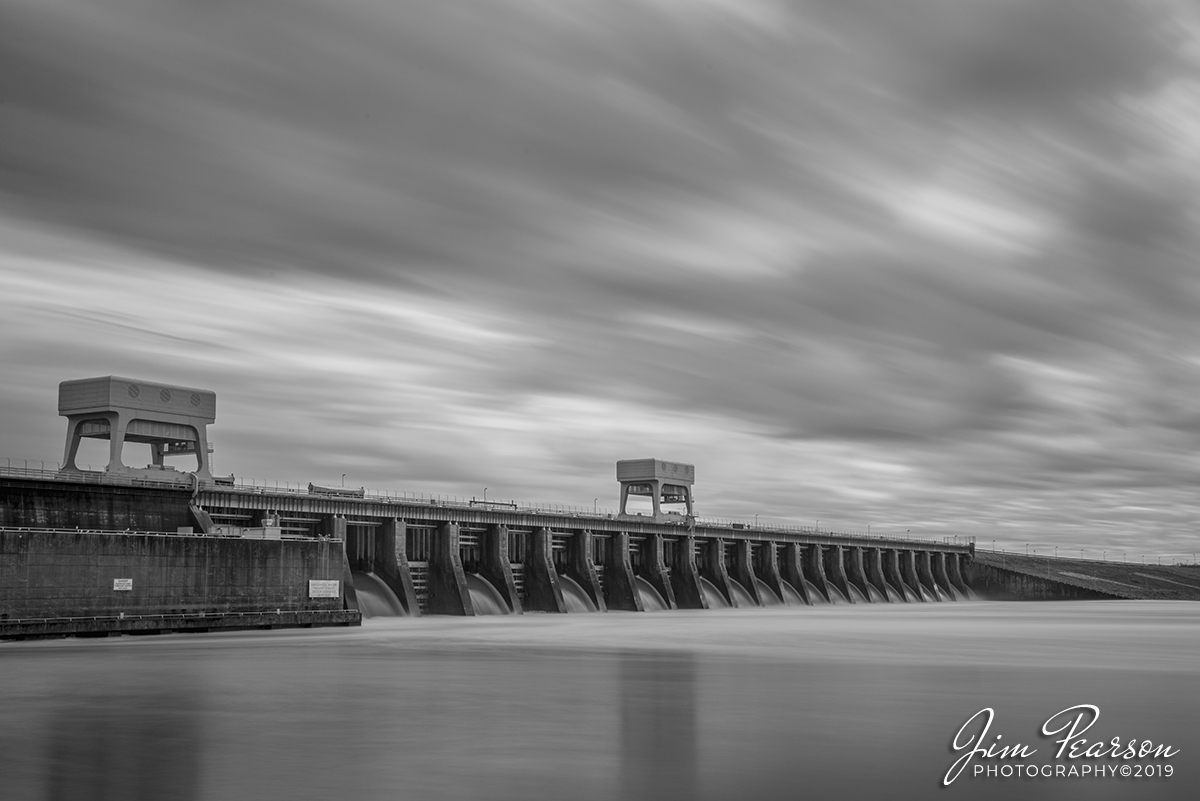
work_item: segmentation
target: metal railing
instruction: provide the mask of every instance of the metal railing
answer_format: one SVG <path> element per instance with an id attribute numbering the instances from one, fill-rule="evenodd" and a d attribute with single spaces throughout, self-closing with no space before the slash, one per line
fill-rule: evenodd
<path id="1" fill-rule="evenodd" d="M 1026 557 L 1032 560 L 1053 560 L 1075 562 L 1091 562 L 1105 564 L 1152 567 L 1161 566 L 1199 566 L 1197 559 L 1200 550 L 1193 552 L 1147 553 L 1126 549 L 1097 549 L 1065 548 L 1061 546 L 1047 546 L 1040 544 L 1035 548 L 1015 549 L 997 548 L 994 544 L 990 547 L 977 546 L 977 551 L 1010 556 Z"/>
<path id="2" fill-rule="evenodd" d="M 227 618 L 276 618 L 292 615 L 337 615 L 358 614 L 355 610 L 335 609 L 277 609 L 273 611 L 228 611 L 164 613 L 120 613 L 108 615 L 83 615 L 48 617 L 25 617 L 0 619 L 0 628 L 12 624 L 23 624 L 75 622 L 88 622 L 146 620 L 164 620 Z"/>
<path id="3" fill-rule="evenodd" d="M 165 484 L 181 487 L 192 486 L 192 474 L 169 471 L 162 471 L 162 478 L 146 478 L 91 470 L 63 471 L 58 468 L 58 463 L 46 462 L 39 460 L 6 460 L 6 465 L 0 467 L 0 477 L 27 478 L 85 484 L 149 487 L 161 487 Z M 50 464 L 56 465 L 53 469 L 43 467 Z M 14 461 L 24 463 L 18 466 L 13 465 Z M 40 465 L 30 468 L 30 464 Z"/>
<path id="4" fill-rule="evenodd" d="M 245 537 L 239 533 L 207 533 L 195 531 L 188 532 L 155 531 L 130 529 L 118 530 L 110 530 L 78 527 L 68 529 L 64 528 L 0 526 L 0 533 L 70 534 L 92 534 L 114 536 L 133 536 L 178 537 L 220 539 L 258 539 Z M 338 538 L 322 538 L 306 535 L 280 534 L 282 540 L 314 541 L 319 539 L 329 542 L 343 542 Z"/>

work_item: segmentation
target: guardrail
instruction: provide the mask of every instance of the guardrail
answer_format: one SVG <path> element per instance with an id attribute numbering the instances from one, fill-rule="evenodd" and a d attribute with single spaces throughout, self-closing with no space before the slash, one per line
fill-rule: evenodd
<path id="1" fill-rule="evenodd" d="M 180 537 L 216 539 L 260 539 L 244 537 L 239 534 L 192 532 L 180 532 L 137 530 L 112 530 L 85 528 L 52 528 L 0 526 L 0 533 L 74 534 L 94 534 L 114 536 L 135 536 Z M 343 542 L 337 538 L 321 538 L 304 535 L 281 535 L 280 540 L 310 541 L 319 539 L 330 542 Z"/>
<path id="2" fill-rule="evenodd" d="M 1055 553 L 1043 553 L 1038 550 L 1047 546 L 1039 544 L 1039 548 L 1031 550 L 1014 550 L 992 547 L 977 547 L 978 552 L 1007 556 L 1013 556 L 1031 560 L 1048 560 L 1078 562 L 1091 562 L 1101 564 L 1154 567 L 1183 566 L 1189 567 L 1198 566 L 1197 556 L 1200 552 L 1140 553 L 1117 549 L 1094 549 L 1066 548 L 1049 546 Z M 1138 558 L 1134 560 L 1128 559 L 1129 553 L 1135 553 Z M 1094 557 L 1098 551 L 1101 555 L 1100 560 Z M 1108 558 L 1109 553 L 1113 553 L 1113 558 Z M 1117 554 L 1121 555 L 1120 559 L 1115 558 Z M 1061 556 L 1057 550 L 1063 550 Z M 1088 552 L 1092 556 L 1084 556 Z M 1164 564 L 1163 559 L 1169 560 Z"/>
<path id="3" fill-rule="evenodd" d="M 162 478 L 149 479 L 136 476 L 130 476 L 97 471 L 66 471 L 36 467 L 14 467 L 10 464 L 0 467 L 0 477 L 11 477 L 58 481 L 71 483 L 162 488 L 165 485 L 186 489 L 192 485 L 191 473 L 175 473 L 171 471 L 163 471 Z M 37 462 L 37 464 L 57 464 L 55 463 Z"/>
<path id="4" fill-rule="evenodd" d="M 5 618 L 0 620 L 0 624 L 53 623 L 64 622 L 90 622 L 145 620 L 226 618 L 235 617 L 279 617 L 285 615 L 343 615 L 354 610 L 334 609 L 278 609 L 273 611 L 247 611 L 135 614 L 131 613 L 120 613 L 112 615 L 87 615 L 48 617 Z"/>

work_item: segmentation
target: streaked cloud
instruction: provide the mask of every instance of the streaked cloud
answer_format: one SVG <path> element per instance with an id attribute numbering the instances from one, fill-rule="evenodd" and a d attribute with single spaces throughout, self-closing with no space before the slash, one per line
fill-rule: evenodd
<path id="1" fill-rule="evenodd" d="M 296 482 L 341 476 L 367 486 L 613 506 L 615 459 L 648 454 L 698 463 L 700 513 L 991 539 L 1179 549 L 1197 524 L 1198 381 L 1197 134 L 1200 129 L 1197 17 L 1188 3 L 1129 0 L 814 0 L 810 2 L 380 3 L 10 0 L 0 7 L 0 331 L 4 343 L 0 453 L 57 458 L 62 425 L 52 414 L 57 382 L 86 375 L 129 374 L 210 387 L 219 393 L 217 469 Z"/>

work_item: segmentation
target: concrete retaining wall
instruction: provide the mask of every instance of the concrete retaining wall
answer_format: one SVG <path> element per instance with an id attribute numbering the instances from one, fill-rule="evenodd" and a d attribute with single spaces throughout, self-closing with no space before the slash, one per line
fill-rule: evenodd
<path id="1" fill-rule="evenodd" d="M 1048 579 L 972 561 L 965 572 L 970 589 L 980 598 L 988 600 L 1082 600 L 1119 598 L 1120 596 L 1074 586 Z"/>
<path id="2" fill-rule="evenodd" d="M 183 615 L 204 613 L 280 611 L 286 612 L 343 610 L 343 598 L 308 598 L 309 580 L 343 580 L 343 543 L 329 540 L 272 540 L 165 535 L 85 532 L 0 531 L 0 622 L 22 618 L 160 614 Z M 113 590 L 116 579 L 131 579 L 130 590 Z"/>

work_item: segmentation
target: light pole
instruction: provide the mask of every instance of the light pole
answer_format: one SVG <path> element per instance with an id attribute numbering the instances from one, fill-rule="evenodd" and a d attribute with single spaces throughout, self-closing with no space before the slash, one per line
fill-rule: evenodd
<path id="1" fill-rule="evenodd" d="M 1102 551 L 1102 561 L 1106 561 L 1106 550 L 1104 551 Z"/>
<path id="2" fill-rule="evenodd" d="M 819 519 L 816 520 L 815 532 L 819 534 Z"/>
<path id="3" fill-rule="evenodd" d="M 594 515 L 598 514 L 597 508 L 598 498 L 594 498 L 594 507 L 593 512 L 594 510 Z"/>
<path id="4" fill-rule="evenodd" d="M 486 492 L 487 494 L 488 487 L 484 487 L 483 490 L 483 500 L 485 504 L 487 503 Z"/>
<path id="5" fill-rule="evenodd" d="M 1055 558 L 1057 558 L 1058 554 L 1058 547 L 1056 544 L 1055 549 Z"/>
<path id="6" fill-rule="evenodd" d="M 1029 551 L 1029 543 L 1026 543 L 1026 554 L 1028 557 Z"/>
<path id="7" fill-rule="evenodd" d="M 994 538 L 992 541 L 992 549 L 994 553 L 996 550 L 996 541 Z"/>
<path id="8" fill-rule="evenodd" d="M 759 515 L 757 512 L 754 517 L 754 525 L 757 529 Z"/>
<path id="9" fill-rule="evenodd" d="M 341 477 L 341 486 L 344 487 L 344 480 L 346 475 L 344 472 Z"/>

